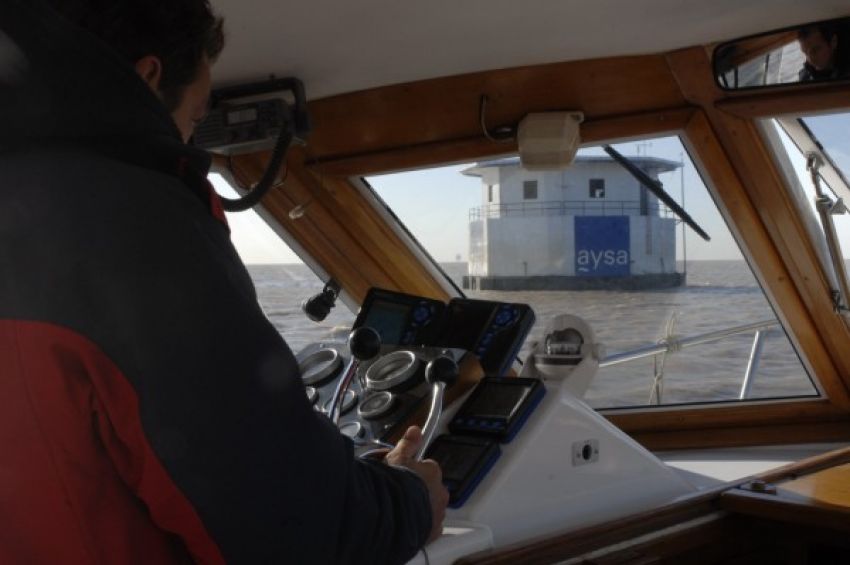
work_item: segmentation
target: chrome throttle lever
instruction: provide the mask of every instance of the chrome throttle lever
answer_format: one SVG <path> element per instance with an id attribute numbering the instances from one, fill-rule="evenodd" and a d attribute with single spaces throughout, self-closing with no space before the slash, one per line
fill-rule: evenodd
<path id="1" fill-rule="evenodd" d="M 333 394 L 328 410 L 328 416 L 334 425 L 338 426 L 345 395 L 353 378 L 357 372 L 360 362 L 367 361 L 375 357 L 380 351 L 381 339 L 376 331 L 368 327 L 361 327 L 353 330 L 349 335 L 348 344 L 351 358 Z"/>
<path id="2" fill-rule="evenodd" d="M 441 415 L 445 390 L 447 386 L 451 386 L 458 379 L 459 371 L 457 363 L 447 356 L 440 356 L 430 361 L 426 367 L 425 374 L 426 380 L 432 384 L 431 407 L 425 424 L 423 428 L 421 444 L 416 454 L 415 460 L 422 460 L 437 431 Z"/>

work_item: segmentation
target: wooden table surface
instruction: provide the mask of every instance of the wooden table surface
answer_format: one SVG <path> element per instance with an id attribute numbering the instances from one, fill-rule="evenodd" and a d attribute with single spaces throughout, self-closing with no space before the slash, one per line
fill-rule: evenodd
<path id="1" fill-rule="evenodd" d="M 771 520 L 850 532 L 850 464 L 845 463 L 792 478 L 775 478 L 760 489 L 752 489 L 752 483 L 728 490 L 721 495 L 720 504 L 724 509 L 737 513 Z"/>
<path id="2" fill-rule="evenodd" d="M 850 464 L 846 464 L 827 469 L 789 481 L 776 484 L 780 494 L 792 493 L 805 498 L 813 504 L 833 506 L 850 509 Z"/>

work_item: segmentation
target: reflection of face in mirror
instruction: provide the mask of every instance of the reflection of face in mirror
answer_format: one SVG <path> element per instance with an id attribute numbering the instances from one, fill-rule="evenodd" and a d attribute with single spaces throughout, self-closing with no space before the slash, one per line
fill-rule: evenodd
<path id="1" fill-rule="evenodd" d="M 850 76 L 850 17 L 811 23 L 743 38 L 718 45 L 714 52 L 714 67 L 718 84 L 725 90 L 733 90 L 818 81 L 847 80 Z"/>
<path id="2" fill-rule="evenodd" d="M 802 53 L 807 57 L 803 67 L 798 75 L 801 81 L 819 80 L 844 77 L 850 74 L 850 68 L 847 63 L 847 57 L 841 57 L 846 50 L 848 39 L 839 35 L 839 30 L 828 22 L 801 27 L 798 32 L 798 40 Z"/>

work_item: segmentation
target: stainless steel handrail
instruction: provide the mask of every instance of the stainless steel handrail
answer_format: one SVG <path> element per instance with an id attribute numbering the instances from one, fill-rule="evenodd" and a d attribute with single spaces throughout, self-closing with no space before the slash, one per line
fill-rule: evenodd
<path id="1" fill-rule="evenodd" d="M 739 395 L 739 400 L 744 400 L 748 398 L 758 370 L 763 349 L 766 332 L 763 330 L 757 330 L 754 339 L 748 364 Z"/>
<path id="2" fill-rule="evenodd" d="M 748 324 L 711 332 L 695 336 L 678 339 L 667 338 L 656 344 L 609 356 L 599 362 L 599 368 L 612 366 L 644 358 L 649 358 L 662 353 L 674 353 L 685 348 L 716 341 L 738 334 L 753 332 L 769 329 L 780 324 L 778 320 L 765 320 Z"/>
<path id="3" fill-rule="evenodd" d="M 661 356 L 660 370 L 657 368 L 651 391 L 649 403 L 661 404 L 661 390 L 663 389 L 664 363 L 666 356 L 677 352 L 685 348 L 721 340 L 738 334 L 755 332 L 754 340 L 747 366 L 743 379 L 739 395 L 740 400 L 747 399 L 752 388 L 759 365 L 765 336 L 772 327 L 779 325 L 778 319 L 757 322 L 684 338 L 678 338 L 670 333 L 656 344 L 609 356 L 599 362 L 599 368 L 607 367 L 645 358 L 657 358 Z"/>

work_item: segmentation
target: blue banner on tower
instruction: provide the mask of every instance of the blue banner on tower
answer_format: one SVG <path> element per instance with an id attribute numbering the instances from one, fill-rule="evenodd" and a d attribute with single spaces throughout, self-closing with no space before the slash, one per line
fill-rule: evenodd
<path id="1" fill-rule="evenodd" d="M 575 272 L 577 276 L 630 276 L 630 222 L 628 216 L 577 216 L 575 220 Z"/>

